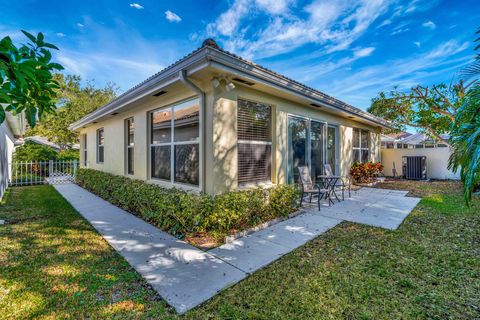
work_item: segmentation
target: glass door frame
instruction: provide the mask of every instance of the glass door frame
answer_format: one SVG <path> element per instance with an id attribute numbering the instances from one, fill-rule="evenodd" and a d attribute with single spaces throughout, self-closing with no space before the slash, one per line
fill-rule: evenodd
<path id="1" fill-rule="evenodd" d="M 340 174 L 340 137 L 339 126 L 340 125 L 331 123 L 332 124 L 327 124 L 327 133 L 325 138 L 327 139 L 328 137 L 328 128 L 334 128 L 335 130 L 335 168 L 333 168 L 335 172 L 335 175 L 339 176 Z M 327 160 L 328 147 L 329 146 L 325 145 L 326 150 L 325 151 L 325 156 Z"/>
<path id="2" fill-rule="evenodd" d="M 329 124 L 325 120 L 321 120 L 314 118 L 302 116 L 294 114 L 287 113 L 286 134 L 287 132 L 287 157 L 286 161 L 287 171 L 287 183 L 292 183 L 289 182 L 290 174 L 294 177 L 294 173 L 290 173 L 290 166 L 289 162 L 290 156 L 290 148 L 289 144 L 292 138 L 289 135 L 289 120 L 292 118 L 302 119 L 307 121 L 307 126 L 306 139 L 305 143 L 307 147 L 306 158 L 306 164 L 311 173 L 312 158 L 311 160 L 311 123 L 312 121 L 324 124 L 323 125 L 323 134 L 322 132 L 323 142 L 322 159 L 324 164 L 327 158 L 326 156 L 327 148 L 327 136 Z M 336 131 L 336 140 L 338 140 L 338 128 Z M 322 171 L 324 174 L 324 169 L 322 166 Z M 297 183 L 294 180 L 293 183 Z"/>

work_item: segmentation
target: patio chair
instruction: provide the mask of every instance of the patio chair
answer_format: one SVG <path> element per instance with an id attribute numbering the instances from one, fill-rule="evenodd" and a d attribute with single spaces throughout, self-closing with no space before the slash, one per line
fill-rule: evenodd
<path id="1" fill-rule="evenodd" d="M 347 188 L 349 197 L 351 197 L 351 181 L 350 177 L 341 177 L 337 182 L 334 187 L 342 191 L 342 200 L 344 200 L 344 196 L 345 188 L 346 190 Z M 324 164 L 325 172 L 326 176 L 333 176 L 335 175 L 330 165 L 331 164 Z"/>
<path id="2" fill-rule="evenodd" d="M 304 196 L 309 194 L 309 202 L 311 203 L 313 195 L 317 195 L 318 199 L 318 207 L 320 212 L 320 200 L 324 198 L 329 196 L 329 190 L 322 187 L 324 185 L 314 184 L 311 179 L 309 168 L 305 166 L 300 166 L 302 167 L 298 167 L 300 184 L 301 186 L 301 194 L 302 192 L 300 203 L 300 208 L 302 205 Z M 329 203 L 330 205 L 330 200 Z"/>

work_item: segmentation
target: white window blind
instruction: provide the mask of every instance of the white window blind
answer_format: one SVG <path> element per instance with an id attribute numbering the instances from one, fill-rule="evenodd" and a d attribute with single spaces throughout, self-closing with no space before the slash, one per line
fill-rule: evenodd
<path id="1" fill-rule="evenodd" d="M 237 111 L 237 134 L 238 142 L 237 146 L 238 152 L 238 183 L 267 182 L 271 181 L 272 145 L 272 131 L 271 108 L 269 105 L 245 100 L 238 100 Z"/>

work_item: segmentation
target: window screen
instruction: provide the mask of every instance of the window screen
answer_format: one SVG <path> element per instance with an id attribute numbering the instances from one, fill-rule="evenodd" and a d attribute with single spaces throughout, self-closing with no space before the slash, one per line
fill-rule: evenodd
<path id="1" fill-rule="evenodd" d="M 267 105 L 260 103 L 243 100 L 238 100 L 237 113 L 238 163 L 238 183 L 265 182 L 271 181 L 272 143 L 271 107 Z"/>
<path id="2" fill-rule="evenodd" d="M 357 128 L 353 128 L 352 147 L 353 145 L 353 162 L 360 162 L 364 163 L 369 161 L 369 131 Z M 393 143 L 389 142 L 387 142 L 386 147 L 389 148 L 389 144 L 391 143 L 391 147 L 393 148 Z"/>

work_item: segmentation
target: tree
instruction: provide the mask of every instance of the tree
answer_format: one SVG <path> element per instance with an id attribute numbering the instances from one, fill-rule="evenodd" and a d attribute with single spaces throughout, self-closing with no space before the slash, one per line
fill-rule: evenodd
<path id="1" fill-rule="evenodd" d="M 14 162 L 35 162 L 53 160 L 57 159 L 58 152 L 54 149 L 48 146 L 42 145 L 30 141 L 26 141 L 23 145 L 16 148 L 14 155 Z"/>
<path id="2" fill-rule="evenodd" d="M 465 85 L 463 81 L 459 81 L 456 85 L 448 86 L 444 84 L 434 85 L 430 87 L 418 86 L 412 88 L 410 92 L 403 92 L 396 90 L 387 93 L 381 92 L 373 99 L 370 107 L 367 111 L 373 114 L 384 118 L 391 121 L 395 131 L 404 131 L 409 126 L 427 134 L 449 145 L 448 141 L 442 138 L 442 134 L 450 133 L 452 126 L 455 121 L 458 108 L 462 105 L 466 92 L 471 84 Z"/>
<path id="3" fill-rule="evenodd" d="M 78 76 L 56 74 L 54 78 L 59 84 L 59 88 L 55 90 L 58 97 L 56 112 L 45 116 L 41 119 L 36 127 L 27 131 L 25 136 L 40 135 L 46 137 L 51 141 L 59 145 L 63 151 L 79 141 L 78 133 L 68 129 L 69 125 L 112 100 L 116 95 L 117 89 L 116 85 L 109 83 L 104 88 L 96 88 L 94 82 L 87 82 L 85 86 L 81 87 L 81 78 Z"/>
<path id="4" fill-rule="evenodd" d="M 464 79 L 472 80 L 473 86 L 467 92 L 462 104 L 459 108 L 455 118 L 455 122 L 452 128 L 450 141 L 452 150 L 449 161 L 449 168 L 456 172 L 460 171 L 461 177 L 464 184 L 464 194 L 466 203 L 469 204 L 472 197 L 472 193 L 480 186 L 480 81 L 480 44 L 475 47 L 477 54 L 475 61 L 469 66 L 463 69 L 461 73 Z M 473 41 L 480 42 L 480 37 Z M 475 33 L 480 35 L 480 29 Z"/>
<path id="5" fill-rule="evenodd" d="M 60 64 L 51 62 L 52 55 L 49 49 L 59 50 L 57 47 L 44 41 L 44 35 L 40 32 L 36 37 L 29 33 L 22 30 L 23 34 L 31 41 L 17 48 L 13 43 L 10 37 L 7 36 L 0 40 L 0 124 L 5 120 L 5 111 L 9 111 L 15 114 L 18 114 L 24 111 L 28 123 L 31 127 L 35 126 L 37 119 L 42 117 L 44 113 L 54 112 L 55 108 L 55 89 L 58 88 L 58 84 L 53 78 L 53 72 L 64 69 Z"/>

